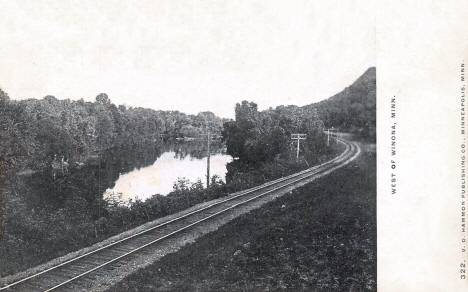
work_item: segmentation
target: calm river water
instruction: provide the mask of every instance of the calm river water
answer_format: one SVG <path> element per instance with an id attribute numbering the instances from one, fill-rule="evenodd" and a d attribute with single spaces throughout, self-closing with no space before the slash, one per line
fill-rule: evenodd
<path id="1" fill-rule="evenodd" d="M 194 157 L 189 154 L 182 156 L 173 151 L 169 151 L 163 153 L 153 164 L 138 169 L 136 168 L 129 172 L 120 174 L 113 187 L 107 189 L 104 193 L 104 198 L 108 198 L 112 196 L 120 197 L 124 201 L 137 199 L 144 200 L 155 194 L 166 195 L 172 191 L 174 183 L 180 178 L 188 179 L 191 182 L 195 182 L 200 179 L 206 187 L 206 179 L 207 157 Z M 232 160 L 231 156 L 221 153 L 211 154 L 210 163 L 210 176 L 217 175 L 224 181 L 226 172 L 226 164 Z"/>
<path id="2" fill-rule="evenodd" d="M 201 181 L 206 184 L 206 144 L 198 142 L 182 142 L 180 143 L 153 145 L 140 145 L 115 148 L 104 152 L 80 166 L 75 166 L 71 163 L 69 172 L 54 178 L 50 171 L 27 173 L 18 176 L 16 183 L 11 186 L 16 193 L 24 195 L 31 207 L 42 206 L 53 208 L 60 208 L 69 201 L 81 198 L 91 205 L 96 203 L 99 198 L 117 198 L 124 203 L 137 199 L 144 200 L 155 194 L 166 195 L 172 191 L 174 183 L 180 178 L 187 179 L 191 182 Z M 221 143 L 212 143 L 210 174 L 219 176 L 224 182 L 226 171 L 226 164 L 232 160 L 231 156 L 225 154 Z"/>

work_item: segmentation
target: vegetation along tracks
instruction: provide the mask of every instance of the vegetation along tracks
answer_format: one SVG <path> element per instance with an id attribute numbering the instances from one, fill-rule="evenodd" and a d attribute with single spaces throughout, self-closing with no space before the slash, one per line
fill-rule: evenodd
<path id="1" fill-rule="evenodd" d="M 225 199 L 216 201 L 203 207 L 190 212 L 119 240 L 46 269 L 0 287 L 0 291 L 44 291 L 77 290 L 88 281 L 92 281 L 92 275 L 103 269 L 109 269 L 118 268 L 126 259 L 137 254 L 151 253 L 151 249 L 156 247 L 161 242 L 177 234 L 185 232 L 199 224 L 205 223 L 231 211 L 266 196 L 317 178 L 327 174 L 347 164 L 356 158 L 360 152 L 359 146 L 355 143 L 342 140 L 337 140 L 345 145 L 345 149 L 340 155 L 329 161 L 302 171 L 226 197 Z"/>

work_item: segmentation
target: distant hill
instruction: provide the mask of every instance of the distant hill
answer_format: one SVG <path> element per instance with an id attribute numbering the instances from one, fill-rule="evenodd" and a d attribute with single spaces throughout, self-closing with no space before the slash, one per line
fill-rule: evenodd
<path id="1" fill-rule="evenodd" d="M 376 128 L 376 67 L 371 67 L 352 84 L 337 94 L 327 99 L 320 102 L 302 107 L 306 109 L 316 108 L 321 119 L 323 120 L 326 127 L 333 127 L 357 133 L 361 135 L 375 140 Z"/>

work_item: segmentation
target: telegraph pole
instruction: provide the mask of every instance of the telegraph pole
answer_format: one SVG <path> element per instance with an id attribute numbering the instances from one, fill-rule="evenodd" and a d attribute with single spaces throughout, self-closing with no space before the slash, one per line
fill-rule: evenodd
<path id="1" fill-rule="evenodd" d="M 297 134 L 291 134 L 291 139 L 293 140 L 297 140 L 297 144 L 296 159 L 298 162 L 299 158 L 300 144 L 300 140 L 305 140 L 307 135 L 305 134 L 295 133 Z"/>
<path id="2" fill-rule="evenodd" d="M 332 129 L 328 128 L 327 131 L 327 146 L 330 146 L 330 129 L 332 132 L 332 137 L 334 132 L 335 134 L 335 143 L 338 143 L 338 139 L 337 141 L 338 136 L 337 129 L 336 129 L 333 127 L 330 128 Z"/>
<path id="3" fill-rule="evenodd" d="M 300 144 L 300 140 L 298 137 L 297 142 L 297 151 L 296 160 L 300 159 L 299 158 L 299 154 Z"/>
<path id="4" fill-rule="evenodd" d="M 210 148 L 211 140 L 210 129 L 209 131 L 208 121 L 205 116 L 206 131 L 207 131 L 206 135 L 207 139 L 207 169 L 206 182 L 206 186 L 208 189 L 210 182 L 210 157 L 211 153 Z"/>
<path id="5" fill-rule="evenodd" d="M 210 132 L 208 128 L 207 126 L 207 182 L 206 184 L 208 189 L 210 182 L 210 147 L 211 141 Z"/>
<path id="6" fill-rule="evenodd" d="M 207 166 L 206 183 L 206 187 L 208 188 L 210 184 L 210 164 L 211 148 L 211 144 L 212 136 L 210 132 L 209 125 L 209 123 L 205 116 L 206 133 L 204 134 L 199 135 L 201 136 L 205 136 L 206 134 L 207 142 Z M 216 139 L 216 134 L 215 137 Z"/>

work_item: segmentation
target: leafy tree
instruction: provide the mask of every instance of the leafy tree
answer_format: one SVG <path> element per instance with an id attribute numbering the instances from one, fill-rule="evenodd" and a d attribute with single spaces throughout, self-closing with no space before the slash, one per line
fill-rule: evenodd
<path id="1" fill-rule="evenodd" d="M 50 167 L 50 161 L 54 155 L 64 156 L 72 161 L 84 160 L 89 156 L 117 146 L 147 143 L 187 136 L 199 136 L 206 131 L 207 120 L 211 134 L 220 135 L 224 120 L 209 112 L 204 112 L 197 115 L 188 115 L 175 111 L 157 111 L 150 109 L 115 106 L 105 92 L 95 97 L 95 102 L 60 100 L 52 96 L 46 96 L 42 100 L 32 99 L 19 101 L 11 100 L 6 93 L 0 91 L 0 121 L 3 128 L 0 132 L 0 157 L 4 169 L 13 173 L 13 170 L 29 167 L 40 169 Z"/>
<path id="2" fill-rule="evenodd" d="M 224 122 L 223 138 L 226 143 L 227 149 L 227 153 L 245 163 L 259 163 L 273 160 L 282 154 L 288 152 L 290 141 L 290 134 L 299 132 L 306 133 L 310 132 L 316 133 L 307 143 L 315 144 L 323 135 L 321 126 L 322 124 L 315 109 L 303 110 L 305 109 L 295 106 L 281 106 L 274 109 L 269 109 L 265 111 L 259 112 L 256 104 L 252 102 L 244 101 L 235 105 L 235 121 Z M 307 149 L 314 149 L 319 146 L 315 146 Z"/>

